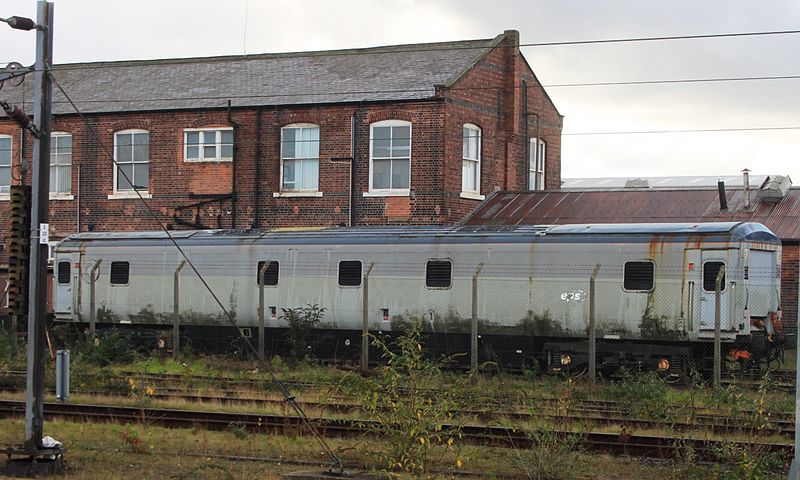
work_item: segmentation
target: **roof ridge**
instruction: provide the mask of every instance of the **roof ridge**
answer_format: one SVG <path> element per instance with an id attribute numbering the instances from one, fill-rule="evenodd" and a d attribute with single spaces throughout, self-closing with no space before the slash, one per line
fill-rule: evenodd
<path id="1" fill-rule="evenodd" d="M 189 63 L 196 63 L 237 60 L 247 61 L 252 60 L 264 60 L 284 58 L 296 58 L 341 55 L 351 55 L 375 53 L 398 53 L 435 50 L 442 49 L 446 46 L 463 46 L 462 48 L 488 49 L 493 47 L 498 37 L 493 38 L 405 44 L 387 45 L 372 47 L 361 47 L 341 49 L 267 53 L 220 55 L 201 57 L 188 57 L 149 59 L 121 60 L 108 60 L 93 62 L 81 62 L 54 64 L 55 69 L 74 69 L 88 67 L 117 66 L 134 66 Z"/>

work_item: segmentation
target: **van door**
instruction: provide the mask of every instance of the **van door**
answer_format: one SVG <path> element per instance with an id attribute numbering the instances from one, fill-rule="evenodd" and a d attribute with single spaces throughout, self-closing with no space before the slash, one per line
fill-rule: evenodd
<path id="1" fill-rule="evenodd" d="M 702 258 L 700 249 L 685 249 L 684 273 L 683 299 L 682 311 L 685 322 L 686 331 L 692 334 L 697 334 L 699 329 L 701 310 L 700 306 L 701 302 L 702 276 Z"/>
<path id="2" fill-rule="evenodd" d="M 77 280 L 77 275 L 73 275 L 72 267 L 71 254 L 57 256 L 54 268 L 55 286 L 54 297 L 54 310 L 57 315 L 71 315 L 73 302 L 73 282 Z"/>
<path id="3" fill-rule="evenodd" d="M 715 327 L 716 301 L 715 302 L 716 278 L 721 268 L 728 266 L 728 250 L 703 250 L 701 270 L 702 279 L 700 300 L 700 330 L 714 331 Z M 729 307 L 729 273 L 727 269 L 722 279 L 720 301 L 720 330 L 732 330 Z"/>

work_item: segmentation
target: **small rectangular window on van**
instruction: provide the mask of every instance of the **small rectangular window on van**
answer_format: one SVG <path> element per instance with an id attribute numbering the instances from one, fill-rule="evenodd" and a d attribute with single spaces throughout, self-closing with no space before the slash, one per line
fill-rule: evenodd
<path id="1" fill-rule="evenodd" d="M 113 285 L 127 285 L 129 282 L 129 270 L 130 266 L 128 261 L 117 261 L 115 262 L 111 262 L 110 273 L 110 283 Z"/>
<path id="2" fill-rule="evenodd" d="M 338 281 L 338 285 L 344 287 L 356 287 L 361 285 L 362 277 L 362 262 L 360 261 L 345 260 L 339 262 Z"/>
<path id="3" fill-rule="evenodd" d="M 624 263 L 624 272 L 623 285 L 625 290 L 632 291 L 649 291 L 653 290 L 654 284 L 654 263 L 649 261 L 632 261 Z"/>
<path id="4" fill-rule="evenodd" d="M 264 282 L 265 286 L 277 286 L 279 278 L 279 262 L 275 261 L 270 261 L 269 264 L 264 272 Z M 257 286 L 260 281 L 259 277 L 261 270 L 267 261 L 259 261 L 257 265 L 256 274 L 256 280 Z"/>
<path id="5" fill-rule="evenodd" d="M 71 263 L 68 261 L 60 261 L 57 266 L 57 282 L 60 284 L 69 284 L 71 280 Z"/>
<path id="6" fill-rule="evenodd" d="M 426 267 L 426 287 L 431 288 L 450 288 L 452 281 L 452 262 L 449 260 L 428 260 Z"/>
<path id="7" fill-rule="evenodd" d="M 724 268 L 724 262 L 716 261 L 708 261 L 703 264 L 703 290 L 709 292 L 716 292 L 716 278 L 721 268 Z M 721 283 L 721 290 L 725 290 L 725 273 L 723 272 Z"/>

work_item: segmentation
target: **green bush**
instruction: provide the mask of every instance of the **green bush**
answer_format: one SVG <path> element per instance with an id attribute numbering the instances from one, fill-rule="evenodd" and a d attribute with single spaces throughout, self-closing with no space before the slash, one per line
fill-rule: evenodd
<path id="1" fill-rule="evenodd" d="M 79 342 L 73 346 L 73 355 L 76 360 L 99 366 L 106 366 L 113 363 L 122 364 L 130 363 L 137 359 L 140 353 L 135 348 L 130 333 L 111 329 L 113 330 L 99 331 L 95 339 L 88 338 Z"/>

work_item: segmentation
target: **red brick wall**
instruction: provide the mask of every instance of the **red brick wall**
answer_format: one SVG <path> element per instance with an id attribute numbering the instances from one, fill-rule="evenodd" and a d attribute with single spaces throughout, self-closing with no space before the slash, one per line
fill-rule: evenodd
<path id="1" fill-rule="evenodd" d="M 449 222 L 458 222 L 478 205 L 479 201 L 460 198 L 462 174 L 462 129 L 465 122 L 480 126 L 482 138 L 480 194 L 487 195 L 496 190 L 528 190 L 528 141 L 538 134 L 546 143 L 546 189 L 559 189 L 561 180 L 560 138 L 562 118 L 546 94 L 517 47 L 518 39 L 516 32 L 509 32 L 499 48 L 493 50 L 479 61 L 455 83 L 442 91 L 447 99 L 445 157 L 445 188 Z M 537 131 L 537 117 L 540 125 Z"/>

